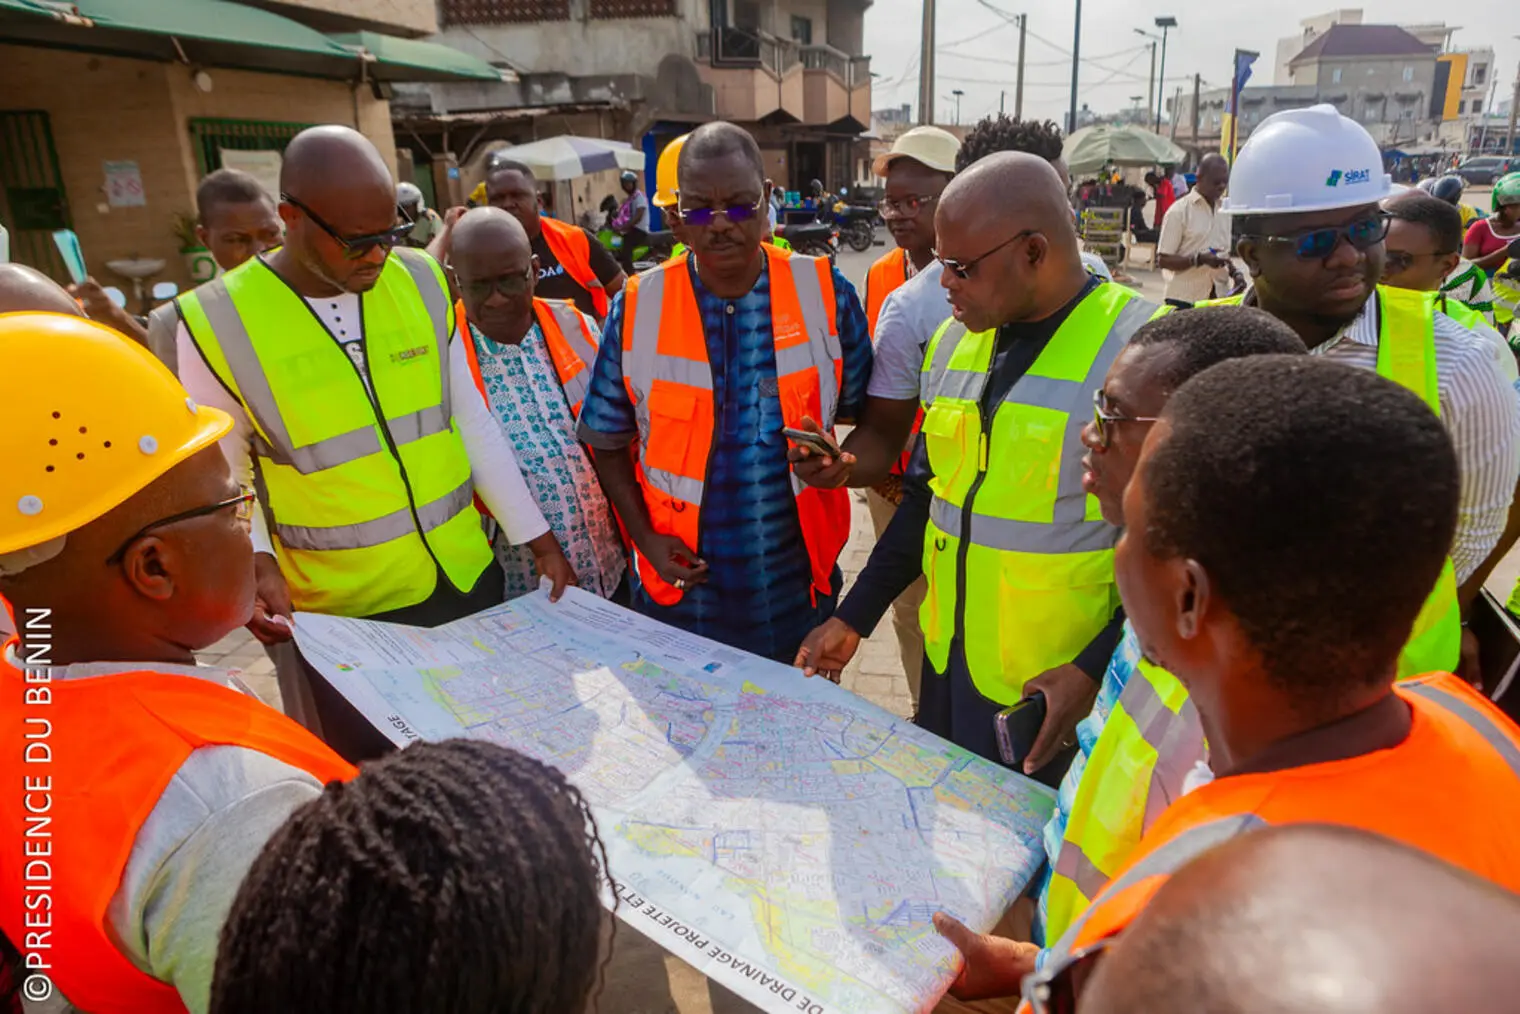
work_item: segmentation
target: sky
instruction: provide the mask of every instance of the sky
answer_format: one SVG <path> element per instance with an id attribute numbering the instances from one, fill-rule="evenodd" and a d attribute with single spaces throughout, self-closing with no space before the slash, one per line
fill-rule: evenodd
<path id="1" fill-rule="evenodd" d="M 1101 114 L 1129 108 L 1135 95 L 1145 104 L 1150 72 L 1149 41 L 1134 33 L 1137 27 L 1155 33 L 1154 18 L 1171 14 L 1180 24 L 1168 33 L 1164 95 L 1173 96 L 1178 85 L 1190 90 L 1194 73 L 1203 75 L 1203 88 L 1229 86 L 1234 48 L 1260 51 L 1251 85 L 1272 85 L 1277 39 L 1299 32 L 1298 21 L 1341 7 L 1357 7 L 1355 0 L 1336 4 L 1331 0 L 1215 0 L 1209 4 L 1160 0 L 1083 0 L 1079 101 Z M 1018 32 L 1010 15 L 1028 12 L 1024 106 L 1025 117 L 1052 118 L 1064 124 L 1070 90 L 1070 54 L 1073 38 L 1074 0 L 937 0 L 937 122 L 954 123 L 956 102 L 951 89 L 962 89 L 960 120 L 967 123 L 998 110 L 1000 91 L 1006 90 L 1006 110 L 1013 114 Z M 1520 50 L 1520 15 L 1511 0 L 1471 0 L 1450 6 L 1451 17 L 1427 0 L 1376 0 L 1362 4 L 1364 23 L 1412 24 L 1444 21 L 1459 28 L 1452 41 L 1455 49 L 1491 45 L 1496 51 L 1497 102 L 1512 92 Z M 866 13 L 864 49 L 872 58 L 874 109 L 889 108 L 907 102 L 917 106 L 920 0 L 876 0 Z"/>

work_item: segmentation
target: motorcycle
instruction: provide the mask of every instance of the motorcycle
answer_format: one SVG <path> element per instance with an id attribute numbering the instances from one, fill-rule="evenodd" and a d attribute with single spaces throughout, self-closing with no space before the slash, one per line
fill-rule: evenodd
<path id="1" fill-rule="evenodd" d="M 839 227 L 840 238 L 856 252 L 864 252 L 876 244 L 876 228 L 877 214 L 876 209 L 849 204 L 842 201 L 834 205 L 833 222 Z"/>
<path id="2" fill-rule="evenodd" d="M 835 262 L 839 243 L 839 230 L 833 225 L 827 222 L 810 222 L 777 227 L 776 233 L 789 242 L 797 253 L 819 257 L 826 257 L 832 266 Z"/>

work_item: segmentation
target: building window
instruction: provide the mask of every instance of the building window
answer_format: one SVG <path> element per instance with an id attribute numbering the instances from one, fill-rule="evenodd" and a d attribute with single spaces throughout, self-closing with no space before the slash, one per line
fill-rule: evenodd
<path id="1" fill-rule="evenodd" d="M 790 21 L 791 38 L 803 45 L 812 45 L 812 21 L 808 18 L 792 15 Z"/>
<path id="2" fill-rule="evenodd" d="M 1339 84 L 1342 80 L 1342 68 L 1336 67 L 1331 69 L 1331 82 L 1334 84 Z"/>
<path id="3" fill-rule="evenodd" d="M 1405 66 L 1402 71 L 1402 80 L 1405 82 L 1412 82 L 1414 75 L 1414 68 L 1410 66 Z"/>
<path id="4" fill-rule="evenodd" d="M 569 0 L 442 0 L 440 7 L 442 25 L 487 25 L 494 24 L 570 20 Z"/>
<path id="5" fill-rule="evenodd" d="M 1463 100 L 1459 100 L 1457 111 L 1459 115 L 1465 114 L 1465 110 L 1466 102 Z"/>
<path id="6" fill-rule="evenodd" d="M 1483 85 L 1486 81 L 1486 75 L 1487 69 L 1486 65 L 1476 65 L 1473 71 L 1473 81 L 1474 85 Z"/>
<path id="7" fill-rule="evenodd" d="M 639 18 L 673 16 L 677 14 L 675 0 L 589 0 L 589 17 L 597 19 Z"/>
<path id="8" fill-rule="evenodd" d="M 1483 101 L 1480 99 L 1475 99 L 1471 101 L 1469 112 L 1475 115 L 1483 113 Z"/>

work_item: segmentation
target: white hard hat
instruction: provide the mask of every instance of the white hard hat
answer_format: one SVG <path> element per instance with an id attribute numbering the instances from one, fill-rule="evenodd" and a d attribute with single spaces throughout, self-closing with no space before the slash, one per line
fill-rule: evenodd
<path id="1" fill-rule="evenodd" d="M 416 205 L 418 211 L 425 210 L 424 195 L 416 184 L 408 182 L 401 182 L 397 188 L 397 203 L 403 205 Z"/>
<path id="2" fill-rule="evenodd" d="M 1255 129 L 1232 167 L 1228 193 L 1221 208 L 1234 215 L 1304 213 L 1375 204 L 1392 193 L 1391 177 L 1383 171 L 1381 151 L 1369 133 L 1355 121 L 1341 115 L 1332 105 L 1324 104 L 1277 113 L 1267 118 Z"/>

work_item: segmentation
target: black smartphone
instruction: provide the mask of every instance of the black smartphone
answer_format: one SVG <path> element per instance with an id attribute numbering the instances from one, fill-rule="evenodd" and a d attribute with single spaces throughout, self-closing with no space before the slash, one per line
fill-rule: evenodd
<path id="1" fill-rule="evenodd" d="M 836 458 L 840 455 L 841 451 L 826 434 L 787 427 L 782 432 L 786 438 L 798 444 L 807 446 L 820 454 Z"/>
<path id="2" fill-rule="evenodd" d="M 1042 692 L 1037 691 L 997 713 L 995 717 L 995 729 L 999 753 L 1004 764 L 1010 767 L 1019 768 L 1031 750 L 1046 717 L 1047 707 L 1046 699 Z"/>

